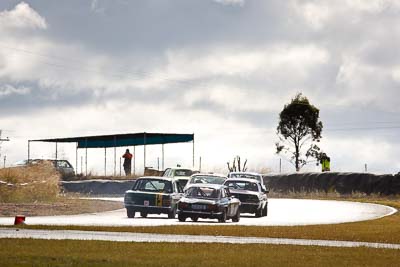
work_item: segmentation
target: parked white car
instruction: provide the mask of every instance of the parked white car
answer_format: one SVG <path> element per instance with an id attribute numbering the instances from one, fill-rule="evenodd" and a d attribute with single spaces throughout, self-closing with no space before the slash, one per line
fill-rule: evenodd
<path id="1" fill-rule="evenodd" d="M 186 168 L 167 168 L 164 172 L 162 176 L 174 179 L 178 181 L 180 186 L 183 188 L 185 187 L 189 180 L 192 175 L 193 174 L 198 173 L 198 171 Z"/>

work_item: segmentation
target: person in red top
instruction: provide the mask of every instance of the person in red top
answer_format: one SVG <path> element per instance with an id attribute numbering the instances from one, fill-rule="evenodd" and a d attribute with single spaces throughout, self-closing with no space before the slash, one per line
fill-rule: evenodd
<path id="1" fill-rule="evenodd" d="M 124 155 L 122 157 L 124 158 L 124 162 L 123 165 L 126 176 L 132 175 L 131 174 L 131 163 L 133 155 L 129 152 L 129 149 L 126 149 L 126 151 Z"/>

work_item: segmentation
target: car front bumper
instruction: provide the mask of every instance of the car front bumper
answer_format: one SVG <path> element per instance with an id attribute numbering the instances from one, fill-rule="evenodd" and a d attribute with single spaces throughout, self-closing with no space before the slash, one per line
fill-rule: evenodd
<path id="1" fill-rule="evenodd" d="M 178 210 L 178 215 L 181 215 L 189 217 L 196 216 L 200 218 L 209 218 L 213 219 L 218 218 L 222 215 L 222 211 L 217 212 L 203 211 L 185 210 Z"/>
<path id="2" fill-rule="evenodd" d="M 263 204 L 260 202 L 256 203 L 242 202 L 239 208 L 240 212 L 243 213 L 254 213 L 261 208 L 262 208 L 261 204 Z"/>
<path id="3" fill-rule="evenodd" d="M 129 204 L 131 205 L 125 204 L 125 208 L 130 208 L 137 212 L 145 212 L 149 214 L 167 214 L 171 212 L 173 208 L 169 207 L 151 206 L 137 205 Z"/>

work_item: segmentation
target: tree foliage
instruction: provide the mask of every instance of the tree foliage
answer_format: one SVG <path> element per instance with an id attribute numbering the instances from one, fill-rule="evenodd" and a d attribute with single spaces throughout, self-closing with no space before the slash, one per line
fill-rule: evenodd
<path id="1" fill-rule="evenodd" d="M 285 105 L 284 108 L 279 115 L 280 120 L 277 129 L 277 134 L 281 142 L 276 143 L 277 154 L 285 153 L 290 155 L 290 160 L 296 168 L 298 172 L 302 167 L 308 163 L 311 158 L 319 159 L 320 149 L 316 143 L 320 141 L 323 125 L 321 121 L 319 121 L 319 109 L 312 105 L 310 103 L 308 99 L 299 92 L 291 101 L 290 103 Z M 304 149 L 307 149 L 304 154 Z"/>
<path id="2" fill-rule="evenodd" d="M 236 156 L 233 160 L 232 163 L 232 167 L 231 167 L 229 162 L 227 162 L 227 164 L 229 172 L 235 172 L 237 171 L 242 172 L 246 172 L 247 170 L 246 163 L 247 165 L 247 158 L 242 166 L 241 161 L 241 160 L 240 156 Z M 237 165 L 236 163 L 237 161 Z"/>

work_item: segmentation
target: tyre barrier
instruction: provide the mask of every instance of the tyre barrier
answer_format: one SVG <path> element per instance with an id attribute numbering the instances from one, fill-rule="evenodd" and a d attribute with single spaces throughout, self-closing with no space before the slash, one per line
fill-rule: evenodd
<path id="1" fill-rule="evenodd" d="M 314 192 L 326 192 L 324 193 L 336 192 L 342 195 L 356 193 L 361 193 L 369 195 L 373 194 L 384 195 L 395 195 L 400 194 L 400 174 L 392 175 L 390 174 L 378 175 L 367 173 L 350 173 L 328 172 L 322 173 L 295 173 L 289 174 L 263 175 L 264 183 L 273 191 L 279 193 L 288 193 L 292 192 L 296 193 L 303 192 L 309 193 Z"/>
<path id="2" fill-rule="evenodd" d="M 118 180 L 85 180 L 83 181 L 64 181 L 60 182 L 62 192 L 69 193 L 77 193 L 97 195 L 124 195 L 125 191 L 131 189 L 136 181 L 134 180 L 122 180 L 124 181 Z"/>

